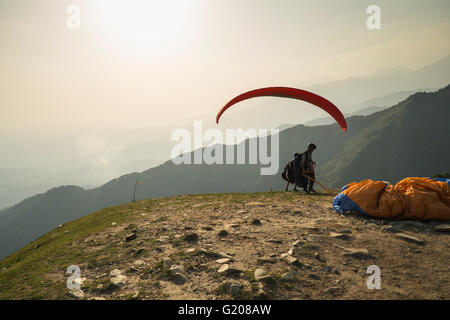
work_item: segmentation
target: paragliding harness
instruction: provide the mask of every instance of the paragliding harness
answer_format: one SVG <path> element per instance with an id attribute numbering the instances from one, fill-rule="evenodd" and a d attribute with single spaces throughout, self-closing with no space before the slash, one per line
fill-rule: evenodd
<path id="1" fill-rule="evenodd" d="M 304 179 L 299 179 L 300 165 L 302 157 L 303 154 L 301 154 L 295 153 L 294 158 L 294 160 L 290 160 L 286 166 L 284 168 L 281 175 L 283 179 L 287 181 L 287 182 L 294 183 L 300 181 L 298 180 L 302 181 Z"/>

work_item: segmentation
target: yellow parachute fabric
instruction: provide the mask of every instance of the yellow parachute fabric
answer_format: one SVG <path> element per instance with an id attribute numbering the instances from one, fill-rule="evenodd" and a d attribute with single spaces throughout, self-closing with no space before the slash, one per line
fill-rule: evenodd
<path id="1" fill-rule="evenodd" d="M 343 212 L 349 210 L 357 210 L 368 215 L 385 219 L 412 219 L 425 221 L 426 220 L 450 220 L 450 187 L 449 182 L 426 178 L 413 177 L 403 179 L 394 186 L 381 181 L 367 180 L 348 184 L 344 190 L 337 196 L 333 202 L 333 206 L 337 212 Z"/>

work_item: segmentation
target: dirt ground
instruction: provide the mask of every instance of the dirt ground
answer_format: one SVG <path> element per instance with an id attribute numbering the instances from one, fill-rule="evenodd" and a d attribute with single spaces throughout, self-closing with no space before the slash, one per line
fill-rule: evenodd
<path id="1" fill-rule="evenodd" d="M 113 222 L 107 230 L 70 243 L 86 252 L 97 253 L 96 257 L 80 263 L 82 281 L 81 292 L 58 298 L 105 299 L 359 299 L 450 299 L 449 233 L 435 229 L 444 223 L 408 221 L 385 221 L 366 217 L 356 213 L 336 214 L 331 206 L 333 194 L 305 195 L 292 192 L 274 192 L 269 193 L 191 196 L 180 196 L 165 199 L 164 205 L 152 206 L 141 200 L 142 209 L 134 212 L 134 219 L 118 225 Z M 52 281 L 66 280 L 62 270 L 45 276 Z M 375 278 L 378 272 L 368 271 L 369 266 L 379 272 L 378 283 Z"/>

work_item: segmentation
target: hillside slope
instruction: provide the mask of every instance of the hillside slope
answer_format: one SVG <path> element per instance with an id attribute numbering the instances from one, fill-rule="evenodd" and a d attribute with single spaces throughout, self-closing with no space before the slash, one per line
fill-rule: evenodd
<path id="1" fill-rule="evenodd" d="M 270 193 L 195 195 L 146 200 L 105 209 L 57 228 L 0 262 L 0 299 L 275 299 L 450 299 L 450 278 L 448 274 L 448 262 L 450 258 L 449 233 L 438 232 L 439 226 L 433 222 L 392 222 L 368 218 L 357 214 L 337 215 L 331 208 L 332 193 L 312 196 L 289 192 Z M 66 271 L 73 264 L 81 269 L 81 291 L 71 291 L 65 286 L 69 276 Z M 367 267 L 375 265 L 381 268 L 381 289 L 369 290 L 366 285 L 368 277 Z"/>
<path id="2" fill-rule="evenodd" d="M 442 172 L 448 172 L 450 160 L 450 125 L 450 85 L 434 93 L 417 93 L 397 105 L 385 110 L 369 116 L 358 116 L 347 119 L 349 130 L 343 134 L 337 125 L 310 127 L 300 125 L 280 131 L 280 163 L 278 174 L 271 176 L 261 176 L 259 165 L 176 165 L 169 161 L 159 166 L 140 173 L 133 173 L 117 178 L 98 188 L 87 190 L 72 186 L 59 187 L 26 200 L 0 213 L 0 258 L 5 257 L 39 236 L 57 226 L 108 206 L 117 205 L 131 200 L 134 185 L 139 179 L 143 182 L 137 189 L 137 199 L 160 197 L 183 194 L 268 191 L 284 189 L 284 183 L 280 177 L 280 173 L 285 163 L 292 158 L 294 152 L 302 152 L 307 144 L 313 140 L 319 147 L 314 153 L 314 159 L 318 164 L 316 177 L 323 183 L 331 187 L 340 187 L 352 181 L 369 178 L 389 181 L 393 183 L 407 176 L 430 176 Z"/>

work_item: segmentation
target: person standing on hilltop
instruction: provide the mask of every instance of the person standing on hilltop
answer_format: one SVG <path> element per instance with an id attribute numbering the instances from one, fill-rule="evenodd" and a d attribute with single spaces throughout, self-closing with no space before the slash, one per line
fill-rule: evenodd
<path id="1" fill-rule="evenodd" d="M 315 167 L 315 163 L 312 159 L 312 153 L 317 147 L 314 143 L 310 143 L 307 149 L 302 155 L 300 166 L 301 173 L 303 177 L 303 188 L 306 193 L 310 193 L 311 192 L 316 193 L 316 192 L 313 188 L 315 176 L 314 171 Z"/>

